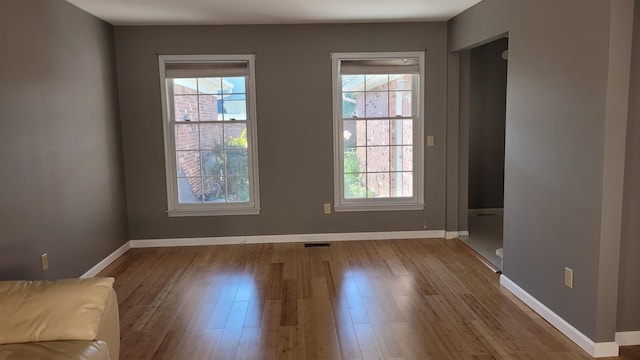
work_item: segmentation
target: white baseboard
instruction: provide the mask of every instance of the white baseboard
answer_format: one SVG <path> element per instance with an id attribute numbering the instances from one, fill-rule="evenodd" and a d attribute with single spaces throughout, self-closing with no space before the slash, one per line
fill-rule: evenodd
<path id="1" fill-rule="evenodd" d="M 99 272 L 103 270 L 117 259 L 131 247 L 130 240 L 123 245 L 94 266 L 84 274 L 79 277 L 82 278 L 90 278 L 96 276 Z"/>
<path id="2" fill-rule="evenodd" d="M 512 293 L 548 322 L 593 357 L 601 357 L 618 356 L 619 352 L 619 347 L 617 342 L 604 342 L 596 343 L 590 339 L 550 309 L 505 276 L 506 275 L 500 275 L 500 284 Z"/>
<path id="3" fill-rule="evenodd" d="M 425 230 L 419 231 L 377 232 L 355 233 L 298 234 L 280 235 L 241 236 L 225 237 L 189 238 L 160 239 L 138 240 L 130 240 L 105 258 L 81 276 L 79 278 L 88 278 L 93 277 L 103 270 L 131 248 L 194 246 L 237 244 L 276 243 L 299 242 L 339 241 L 372 240 L 412 239 L 427 238 L 445 238 L 445 230 Z"/>
<path id="4" fill-rule="evenodd" d="M 616 332 L 615 337 L 616 342 L 621 346 L 633 346 L 640 345 L 640 331 L 629 331 L 625 332 Z"/>
<path id="5" fill-rule="evenodd" d="M 619 343 L 615 342 L 602 342 L 594 343 L 594 349 L 592 354 L 589 354 L 595 358 L 619 356 Z"/>
<path id="6" fill-rule="evenodd" d="M 351 233 L 335 233 L 311 234 L 266 235 L 244 236 L 220 237 L 186 238 L 130 240 L 131 248 L 162 247 L 187 246 L 223 245 L 236 244 L 279 243 L 301 242 L 342 241 L 367 240 L 382 240 L 405 239 L 434 238 L 445 238 L 445 230 L 426 230 L 422 231 L 377 232 Z"/>
<path id="7" fill-rule="evenodd" d="M 447 231 L 445 234 L 445 239 L 453 239 L 458 238 L 461 236 L 468 236 L 468 231 Z"/>

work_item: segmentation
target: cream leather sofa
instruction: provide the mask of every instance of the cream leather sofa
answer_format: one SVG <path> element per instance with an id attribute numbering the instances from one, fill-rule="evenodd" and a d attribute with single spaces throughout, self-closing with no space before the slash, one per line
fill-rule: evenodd
<path id="1" fill-rule="evenodd" d="M 90 278 L 88 279 L 68 279 L 52 281 L 10 281 L 0 282 L 0 359 L 25 359 L 36 360 L 77 359 L 118 360 L 120 343 L 118 306 L 115 292 L 113 288 L 114 278 Z"/>

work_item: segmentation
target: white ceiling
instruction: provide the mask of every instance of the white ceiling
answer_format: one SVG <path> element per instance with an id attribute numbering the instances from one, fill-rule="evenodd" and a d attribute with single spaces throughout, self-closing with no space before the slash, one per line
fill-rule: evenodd
<path id="1" fill-rule="evenodd" d="M 78 7 L 114 25 L 184 25 L 261 24 L 341 23 L 350 22 L 390 22 L 413 21 L 433 21 L 448 20 L 481 0 L 66 0 Z"/>

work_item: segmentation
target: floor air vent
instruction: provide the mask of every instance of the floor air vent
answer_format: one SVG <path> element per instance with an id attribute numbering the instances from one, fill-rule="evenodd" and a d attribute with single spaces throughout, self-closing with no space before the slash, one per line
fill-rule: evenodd
<path id="1" fill-rule="evenodd" d="M 328 247 L 331 245 L 328 243 L 305 243 L 304 246 L 305 248 L 310 247 Z"/>

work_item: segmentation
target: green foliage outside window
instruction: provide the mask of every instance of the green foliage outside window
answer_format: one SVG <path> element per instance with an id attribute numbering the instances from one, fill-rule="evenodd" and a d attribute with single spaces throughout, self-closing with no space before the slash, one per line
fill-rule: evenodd
<path id="1" fill-rule="evenodd" d="M 203 152 L 203 173 L 207 176 L 204 187 L 203 196 L 206 202 L 226 201 L 233 202 L 249 202 L 248 162 L 247 149 L 247 133 L 245 128 L 238 137 L 229 139 L 228 144 L 223 152 Z"/>
<path id="2" fill-rule="evenodd" d="M 344 195 L 346 199 L 354 199 L 372 197 L 373 193 L 371 190 L 366 188 L 363 177 L 365 176 L 361 173 L 360 174 L 361 168 L 360 160 L 356 152 L 351 151 L 346 151 L 344 154 L 344 189 L 345 193 Z"/>

